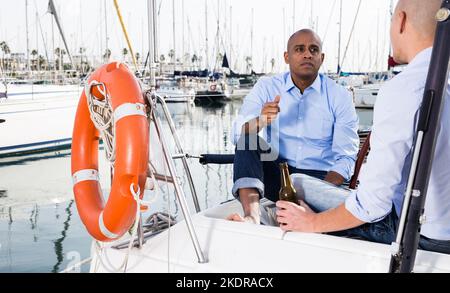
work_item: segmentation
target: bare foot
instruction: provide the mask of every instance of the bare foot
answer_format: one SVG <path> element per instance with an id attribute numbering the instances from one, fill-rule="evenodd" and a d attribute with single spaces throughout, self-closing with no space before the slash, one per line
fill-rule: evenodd
<path id="1" fill-rule="evenodd" d="M 250 223 L 257 224 L 257 221 L 251 216 L 247 216 L 243 217 L 239 214 L 235 213 L 230 215 L 226 218 L 226 219 L 230 221 L 242 222 L 246 222 Z M 259 222 L 258 223 L 259 225 Z"/>

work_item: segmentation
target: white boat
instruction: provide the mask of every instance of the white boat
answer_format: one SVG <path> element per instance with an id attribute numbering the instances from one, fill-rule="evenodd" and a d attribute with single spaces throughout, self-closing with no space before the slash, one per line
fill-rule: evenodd
<path id="1" fill-rule="evenodd" d="M 127 273 L 197 273 L 201 272 L 208 273 L 244 273 L 356 272 L 361 273 L 388 272 L 391 255 L 390 245 L 328 235 L 292 232 L 285 233 L 278 227 L 258 225 L 228 221 L 223 218 L 234 212 L 242 213 L 240 202 L 232 201 L 193 215 L 192 220 L 202 250 L 206 259 L 206 263 L 200 263 L 192 244 L 187 226 L 184 221 L 177 223 L 171 228 L 151 238 L 140 248 L 134 248 L 130 250 L 112 248 L 113 244 L 100 250 L 94 242 L 91 250 L 92 258 L 90 272 L 116 272 L 128 255 Z M 450 272 L 450 255 L 418 250 L 414 272 Z"/>
<path id="2" fill-rule="evenodd" d="M 324 234 L 292 232 L 283 232 L 279 227 L 271 225 L 256 225 L 225 220 L 227 216 L 234 213 L 243 214 L 241 204 L 235 199 L 203 211 L 199 211 L 189 169 L 184 165 L 197 212 L 192 214 L 189 210 L 185 194 L 178 181 L 173 158 L 186 159 L 185 153 L 174 135 L 175 142 L 177 146 L 176 155 L 170 155 L 162 142 L 160 154 L 165 154 L 166 161 L 164 170 L 168 170 L 163 177 L 174 186 L 185 219 L 162 231 L 146 230 L 139 224 L 134 227 L 141 227 L 137 239 L 133 238 L 133 243 L 137 242 L 141 246 L 131 248 L 131 238 L 127 233 L 123 238 L 111 243 L 99 243 L 94 241 L 91 248 L 90 272 L 112 272 L 155 273 L 208 272 L 229 273 L 244 272 L 249 273 L 312 272 L 388 272 L 391 258 L 392 246 L 357 239 L 340 237 Z M 450 272 L 450 255 L 420 250 L 417 253 L 414 272 Z M 152 166 L 159 160 L 153 148 L 160 149 L 154 143 L 168 141 L 163 137 L 158 138 L 152 135 Z M 145 191 L 144 201 L 149 199 L 155 191 Z M 169 121 L 169 125 L 173 134 L 176 134 L 175 126 Z M 270 206 L 271 202 L 262 200 L 262 206 Z M 150 121 L 160 121 L 153 117 Z M 165 226 L 171 226 L 166 220 Z M 166 117 L 170 117 L 170 113 L 166 113 Z"/>
<path id="3" fill-rule="evenodd" d="M 366 85 L 359 87 L 352 88 L 355 107 L 360 108 L 373 108 L 375 104 L 379 89 L 380 89 L 381 85 L 380 83 L 376 84 Z"/>
<path id="4" fill-rule="evenodd" d="M 230 87 L 222 80 L 198 79 L 196 90 L 196 102 L 203 104 L 207 104 L 222 103 L 232 99 L 233 91 L 234 89 Z"/>
<path id="5" fill-rule="evenodd" d="M 160 86 L 158 90 L 157 89 L 157 93 L 163 97 L 167 103 L 174 103 L 181 102 L 194 103 L 195 97 L 195 90 L 193 89 L 182 89 L 178 87 L 174 86 Z"/>
<path id="6" fill-rule="evenodd" d="M 7 89 L 0 89 L 0 92 L 5 93 L 6 98 L 0 98 L 0 139 L 0 156 L 10 155 L 19 153 L 30 152 L 47 149 L 69 146 L 71 141 L 74 120 L 76 109 L 82 88 L 78 85 L 34 85 L 30 84 L 18 85 L 12 84 L 7 86 Z"/>

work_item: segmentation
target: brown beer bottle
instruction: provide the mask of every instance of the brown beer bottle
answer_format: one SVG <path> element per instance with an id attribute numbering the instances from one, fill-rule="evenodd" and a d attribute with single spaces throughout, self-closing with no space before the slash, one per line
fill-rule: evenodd
<path id="1" fill-rule="evenodd" d="M 291 179 L 289 175 L 288 164 L 286 163 L 281 163 L 279 164 L 281 176 L 281 187 L 279 193 L 279 199 L 282 200 L 289 201 L 298 204 L 296 196 L 296 191 L 294 187 L 293 186 Z"/>

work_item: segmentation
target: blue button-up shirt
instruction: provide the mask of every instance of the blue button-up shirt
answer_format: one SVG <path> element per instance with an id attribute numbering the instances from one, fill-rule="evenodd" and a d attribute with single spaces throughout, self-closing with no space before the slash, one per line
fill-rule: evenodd
<path id="1" fill-rule="evenodd" d="M 352 193 L 346 201 L 345 206 L 354 216 L 365 222 L 374 222 L 383 218 L 391 212 L 393 203 L 399 216 L 406 188 L 411 161 L 413 141 L 415 134 L 419 110 L 422 101 L 432 49 L 428 48 L 417 55 L 404 70 L 381 88 L 378 94 L 374 112 L 374 121 L 371 138 L 371 149 L 367 162 L 361 171 L 359 190 Z M 450 100 L 450 79 L 440 123 L 440 131 L 437 140 L 434 158 L 429 183 L 424 213 L 426 220 L 421 229 L 421 234 L 432 239 L 450 240 Z"/>
<path id="2" fill-rule="evenodd" d="M 319 74 L 313 84 L 302 93 L 293 83 L 290 73 L 285 73 L 271 77 L 261 78 L 244 100 L 238 116 L 234 123 L 232 135 L 235 145 L 240 137 L 242 125 L 255 117 L 259 117 L 264 104 L 273 101 L 278 94 L 281 98 L 279 105 L 280 112 L 276 119 L 267 127 L 263 131 L 262 135 L 274 150 L 278 152 L 281 158 L 287 160 L 288 164 L 299 169 L 330 171 L 335 171 L 341 175 L 347 180 L 351 177 L 354 167 L 356 154 L 358 150 L 359 140 L 357 133 L 358 121 L 351 95 L 346 89 L 338 85 L 334 81 L 323 75 Z"/>

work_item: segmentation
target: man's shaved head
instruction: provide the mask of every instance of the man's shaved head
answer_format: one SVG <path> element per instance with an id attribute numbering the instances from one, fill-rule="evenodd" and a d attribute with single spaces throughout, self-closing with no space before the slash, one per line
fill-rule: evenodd
<path id="1" fill-rule="evenodd" d="M 400 64 L 407 64 L 420 52 L 425 49 L 433 46 L 434 37 L 437 25 L 436 14 L 442 4 L 442 0 L 399 0 L 391 20 L 390 34 L 394 60 Z"/>
<path id="2" fill-rule="evenodd" d="M 411 24 L 414 28 L 418 34 L 425 38 L 433 38 L 435 33 L 437 22 L 435 18 L 437 12 L 442 4 L 442 0 L 399 0 L 397 7 L 397 11 L 405 11 L 408 17 Z"/>
<path id="3" fill-rule="evenodd" d="M 290 36 L 290 37 L 287 44 L 287 51 L 289 51 L 289 49 L 292 44 L 292 42 L 298 35 L 303 34 L 311 34 L 317 41 L 319 45 L 321 50 L 322 50 L 322 42 L 320 38 L 313 30 L 309 29 L 301 29 Z"/>

